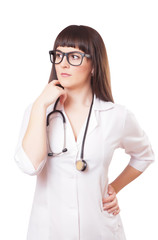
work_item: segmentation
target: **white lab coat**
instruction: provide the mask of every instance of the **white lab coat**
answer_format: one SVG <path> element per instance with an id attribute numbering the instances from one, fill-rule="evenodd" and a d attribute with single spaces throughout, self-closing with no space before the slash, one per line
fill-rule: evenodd
<path id="1" fill-rule="evenodd" d="M 114 216 L 103 210 L 103 206 L 102 199 L 107 196 L 108 176 L 108 168 L 115 150 L 120 147 L 125 149 L 125 152 L 131 156 L 129 165 L 143 172 L 154 159 L 154 155 L 147 137 L 137 122 L 133 114 L 124 107 L 125 106 L 102 101 L 94 97 L 94 102 L 85 143 L 84 154 L 84 158 L 88 165 L 86 171 L 80 172 L 75 167 L 76 160 L 80 159 L 81 146 L 86 122 L 82 128 L 76 143 L 69 121 L 64 112 L 63 108 L 59 103 L 57 108 L 63 111 L 66 118 L 66 146 L 68 151 L 59 156 L 53 157 L 45 157 L 37 170 L 35 170 L 31 162 L 22 147 L 22 140 L 27 127 L 31 109 L 31 105 L 26 109 L 20 133 L 19 140 L 15 155 L 15 160 L 20 168 L 26 173 L 30 175 L 37 175 L 37 181 L 35 193 L 28 230 L 27 240 L 126 240 L 121 220 L 119 215 Z M 63 147 L 64 134 L 63 130 L 62 119 L 58 114 L 54 114 L 51 118 L 48 133 L 50 145 L 54 152 L 60 152 Z M 53 108 L 53 104 L 47 108 L 47 115 Z"/>

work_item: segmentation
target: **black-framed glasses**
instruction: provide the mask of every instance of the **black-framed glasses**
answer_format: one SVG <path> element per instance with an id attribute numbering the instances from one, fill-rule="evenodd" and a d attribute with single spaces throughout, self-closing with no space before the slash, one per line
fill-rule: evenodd
<path id="1" fill-rule="evenodd" d="M 84 57 L 90 58 L 92 57 L 88 54 L 77 51 L 74 51 L 65 53 L 59 50 L 51 50 L 53 51 L 49 51 L 50 59 L 51 63 L 57 64 L 61 63 L 64 57 L 65 56 L 66 56 L 68 63 L 73 66 L 77 66 L 81 65 Z"/>

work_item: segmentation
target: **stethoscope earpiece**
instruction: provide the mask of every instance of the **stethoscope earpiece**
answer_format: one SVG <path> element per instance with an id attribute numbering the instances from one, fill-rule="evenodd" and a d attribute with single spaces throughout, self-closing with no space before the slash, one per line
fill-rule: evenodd
<path id="1" fill-rule="evenodd" d="M 62 151 L 63 153 L 68 151 L 67 148 L 64 148 Z"/>
<path id="2" fill-rule="evenodd" d="M 52 152 L 50 153 L 48 153 L 48 155 L 49 157 L 54 155 L 53 154 Z"/>
<path id="3" fill-rule="evenodd" d="M 52 152 L 49 152 L 48 155 L 50 157 L 54 155 L 59 155 L 60 154 L 68 151 L 67 148 L 64 148 L 61 153 L 56 153 L 56 154 Z"/>

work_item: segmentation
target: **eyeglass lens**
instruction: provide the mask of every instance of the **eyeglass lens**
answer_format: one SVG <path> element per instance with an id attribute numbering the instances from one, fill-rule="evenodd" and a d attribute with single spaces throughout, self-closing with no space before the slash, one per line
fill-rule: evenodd
<path id="1" fill-rule="evenodd" d="M 76 66 L 81 64 L 82 62 L 83 57 L 82 54 L 81 54 L 77 52 L 71 52 L 66 54 L 67 60 L 69 63 L 70 64 Z M 55 51 L 51 53 L 51 62 L 57 64 L 58 64 L 63 60 L 64 54 L 62 52 L 58 51 Z"/>

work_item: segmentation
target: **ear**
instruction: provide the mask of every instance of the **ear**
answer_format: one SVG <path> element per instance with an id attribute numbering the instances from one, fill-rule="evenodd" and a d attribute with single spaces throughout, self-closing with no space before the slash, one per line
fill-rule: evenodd
<path id="1" fill-rule="evenodd" d="M 91 76 L 94 76 L 94 68 L 92 68 L 91 72 Z"/>

